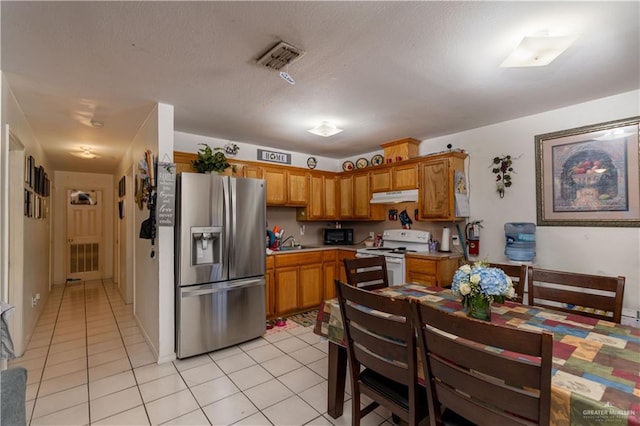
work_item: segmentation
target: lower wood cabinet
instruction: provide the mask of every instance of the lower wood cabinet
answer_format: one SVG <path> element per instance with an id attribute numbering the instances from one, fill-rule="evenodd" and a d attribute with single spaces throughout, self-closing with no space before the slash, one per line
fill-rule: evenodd
<path id="1" fill-rule="evenodd" d="M 300 253 L 282 254 L 267 256 L 266 285 L 266 294 L 267 318 L 271 319 L 277 317 L 318 308 L 323 299 L 336 298 L 335 279 L 346 281 L 346 277 L 343 259 L 355 257 L 355 251 L 345 250 L 320 250 L 316 251 L 307 251 Z"/>
<path id="2" fill-rule="evenodd" d="M 275 316 L 275 283 L 274 262 L 274 258 L 271 256 L 267 256 L 266 261 L 265 287 L 266 309 L 266 314 L 267 318 L 271 318 Z"/>
<path id="3" fill-rule="evenodd" d="M 337 277 L 336 273 L 337 269 L 337 250 L 328 250 L 323 252 L 323 270 L 324 284 L 323 299 L 330 299 L 336 297 L 335 280 Z"/>
<path id="4" fill-rule="evenodd" d="M 457 268 L 460 260 L 463 256 L 437 257 L 439 256 L 430 257 L 408 254 L 405 256 L 406 266 L 406 281 L 424 285 L 427 286 L 450 287 L 452 282 L 453 276 Z"/>
<path id="5" fill-rule="evenodd" d="M 275 315 L 278 316 L 319 306 L 324 294 L 323 265 L 323 251 L 286 254 L 274 256 L 275 275 Z"/>

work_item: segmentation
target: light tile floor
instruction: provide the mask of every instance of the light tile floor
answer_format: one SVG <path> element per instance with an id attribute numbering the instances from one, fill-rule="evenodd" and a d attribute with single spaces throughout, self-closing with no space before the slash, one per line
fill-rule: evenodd
<path id="1" fill-rule="evenodd" d="M 334 420 L 326 414 L 327 398 L 327 343 L 311 332 L 313 327 L 304 327 L 289 321 L 287 327 L 270 330 L 265 336 L 236 346 L 183 360 L 157 364 L 134 318 L 131 305 L 125 304 L 111 281 L 101 280 L 54 286 L 23 357 L 10 361 L 9 366 L 21 365 L 28 369 L 27 400 L 27 418 L 32 425 L 147 425 L 151 424 L 192 425 L 347 425 L 351 423 L 351 402 L 348 385 L 343 417 Z M 363 418 L 363 425 L 392 425 L 389 412 L 380 408 Z"/>

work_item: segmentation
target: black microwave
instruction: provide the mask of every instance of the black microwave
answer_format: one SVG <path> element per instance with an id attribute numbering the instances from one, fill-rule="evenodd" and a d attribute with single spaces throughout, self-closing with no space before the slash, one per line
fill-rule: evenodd
<path id="1" fill-rule="evenodd" d="M 354 239 L 354 233 L 352 228 L 324 228 L 324 245 L 353 245 Z"/>

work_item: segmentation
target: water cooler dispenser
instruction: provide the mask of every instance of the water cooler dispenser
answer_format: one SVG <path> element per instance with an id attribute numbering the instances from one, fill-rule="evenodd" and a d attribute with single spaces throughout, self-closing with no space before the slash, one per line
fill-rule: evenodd
<path id="1" fill-rule="evenodd" d="M 516 262 L 532 262 L 536 253 L 535 248 L 535 237 L 536 225 L 533 223 L 505 223 L 504 227 L 506 240 L 504 253 L 509 260 Z"/>

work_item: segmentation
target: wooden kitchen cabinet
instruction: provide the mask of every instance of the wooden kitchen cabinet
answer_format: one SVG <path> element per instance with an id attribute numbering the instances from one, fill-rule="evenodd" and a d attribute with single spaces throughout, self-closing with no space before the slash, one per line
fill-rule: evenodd
<path id="1" fill-rule="evenodd" d="M 267 188 L 266 195 L 267 206 L 305 206 L 308 201 L 308 185 L 307 178 L 308 174 L 302 171 L 280 167 L 263 167 L 263 178 L 265 179 Z"/>
<path id="2" fill-rule="evenodd" d="M 338 279 L 343 282 L 347 284 L 346 270 L 344 264 L 344 259 L 354 259 L 356 256 L 356 252 L 351 250 L 337 250 L 337 265 Z"/>
<path id="3" fill-rule="evenodd" d="M 274 317 L 276 312 L 275 309 L 275 279 L 274 264 L 274 260 L 273 256 L 267 256 L 266 260 L 265 287 L 266 309 L 266 315 L 269 320 Z"/>
<path id="4" fill-rule="evenodd" d="M 337 198 L 338 190 L 338 186 L 337 177 L 330 175 L 311 173 L 309 176 L 309 193 L 307 207 L 298 208 L 296 216 L 298 221 L 317 220 L 338 220 L 338 202 Z"/>
<path id="5" fill-rule="evenodd" d="M 371 186 L 371 192 L 387 192 L 392 190 L 392 171 L 391 167 L 383 167 L 383 168 L 371 170 L 370 174 Z"/>
<path id="6" fill-rule="evenodd" d="M 274 255 L 275 277 L 275 312 L 277 316 L 305 310 L 319 306 L 323 296 L 323 256 L 322 251 L 289 254 Z"/>
<path id="7" fill-rule="evenodd" d="M 354 214 L 353 205 L 354 207 L 353 179 L 353 175 L 348 175 L 344 176 L 339 176 L 339 219 L 349 219 L 353 218 Z"/>
<path id="8" fill-rule="evenodd" d="M 456 171 L 464 173 L 464 162 L 466 154 L 458 152 L 452 152 L 444 154 L 432 156 L 420 163 L 419 208 L 419 220 L 440 221 L 451 221 L 464 219 L 461 217 L 456 217 L 455 212 L 455 191 L 454 187 L 455 173 Z"/>
<path id="9" fill-rule="evenodd" d="M 418 165 L 414 162 L 409 164 L 397 164 L 392 167 L 392 190 L 401 190 L 418 189 Z"/>
<path id="10" fill-rule="evenodd" d="M 398 164 L 383 166 L 378 169 L 373 168 L 370 172 L 371 190 L 372 193 L 412 189 L 417 189 L 418 185 L 418 165 L 414 162 L 407 164 Z"/>
<path id="11" fill-rule="evenodd" d="M 251 178 L 262 179 L 264 175 L 264 170 L 262 167 L 254 165 L 245 165 L 243 168 L 243 177 L 247 178 Z"/>
<path id="12" fill-rule="evenodd" d="M 440 256 L 428 257 L 423 255 L 405 254 L 406 268 L 406 282 L 411 282 L 427 286 L 450 287 L 452 282 L 453 276 L 458 267 L 459 259 L 463 256 L 438 257 Z"/>
<path id="13" fill-rule="evenodd" d="M 337 250 L 327 250 L 323 252 L 323 273 L 324 283 L 323 296 L 324 300 L 334 298 L 336 297 L 335 280 L 337 277 L 336 270 L 337 272 Z"/>

